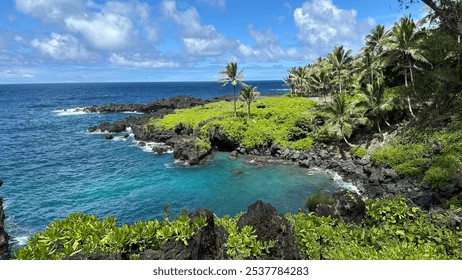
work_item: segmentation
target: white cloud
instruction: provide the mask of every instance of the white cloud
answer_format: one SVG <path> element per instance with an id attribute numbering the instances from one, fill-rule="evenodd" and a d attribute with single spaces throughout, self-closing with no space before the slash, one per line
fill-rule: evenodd
<path id="1" fill-rule="evenodd" d="M 201 56 L 217 56 L 237 46 L 237 42 L 227 40 L 224 35 L 216 31 L 215 27 L 212 25 L 201 25 L 200 20 L 200 15 L 194 7 L 191 7 L 183 11 L 179 11 L 176 5 L 176 1 L 170 0 L 164 0 L 162 3 L 162 11 L 167 18 L 172 20 L 181 27 L 181 33 L 183 45 L 186 54 Z"/>
<path id="2" fill-rule="evenodd" d="M 16 8 L 23 13 L 31 15 L 45 21 L 57 21 L 62 19 L 70 15 L 83 13 L 84 9 L 84 1 L 80 0 L 15 0 Z"/>
<path id="3" fill-rule="evenodd" d="M 152 59 L 142 57 L 141 54 L 137 53 L 130 59 L 128 59 L 121 55 L 117 54 L 112 54 L 110 58 L 109 57 L 109 62 L 117 66 L 131 67 L 142 68 L 175 68 L 179 67 L 179 64 L 175 62 Z"/>
<path id="4" fill-rule="evenodd" d="M 97 13 L 90 16 L 82 17 L 70 17 L 65 20 L 66 27 L 72 32 L 81 34 L 92 47 L 100 50 L 113 51 L 126 49 L 131 46 L 134 36 L 133 24 L 129 18 L 125 16 L 111 13 L 105 14 L 101 13 Z"/>
<path id="5" fill-rule="evenodd" d="M 335 45 L 344 45 L 348 47 L 362 42 L 363 37 L 374 27 L 375 22 L 369 18 L 364 20 L 358 20 L 356 10 L 344 10 L 339 8 L 333 4 L 332 0 L 312 0 L 305 3 L 294 11 L 294 22 L 298 29 L 298 39 L 307 45 L 308 48 L 319 53 L 315 55 L 325 54 L 326 51 L 330 51 Z"/>
<path id="6" fill-rule="evenodd" d="M 20 69 L 18 70 L 1 70 L 0 73 L 0 78 L 11 79 L 15 79 L 19 78 L 26 79 L 31 79 L 35 77 L 35 75 L 28 71 L 26 70 Z"/>
<path id="7" fill-rule="evenodd" d="M 32 40 L 31 45 L 39 50 L 43 54 L 47 55 L 57 60 L 86 60 L 95 56 L 87 50 L 80 44 L 76 38 L 70 35 L 63 35 L 55 33 L 52 33 L 50 39 L 46 39 L 42 40 L 36 39 Z"/>
<path id="8" fill-rule="evenodd" d="M 281 48 L 280 43 L 278 37 L 274 35 L 271 29 L 267 29 L 266 31 L 259 31 L 255 29 L 252 25 L 248 26 L 248 31 L 251 38 L 255 41 L 256 45 L 252 47 L 248 45 L 240 43 L 238 50 L 239 54 L 246 60 L 265 62 L 272 61 L 276 61 L 284 59 L 288 59 L 297 58 L 298 52 L 293 48 L 285 51 Z"/>

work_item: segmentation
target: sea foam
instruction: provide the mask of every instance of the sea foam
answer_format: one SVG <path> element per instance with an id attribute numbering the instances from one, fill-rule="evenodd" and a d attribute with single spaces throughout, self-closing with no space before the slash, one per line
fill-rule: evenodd
<path id="1" fill-rule="evenodd" d="M 85 111 L 85 108 L 81 107 L 77 107 L 75 108 L 66 109 L 58 110 L 54 110 L 53 112 L 60 116 L 65 116 L 78 115 L 91 114 L 91 112 Z"/>

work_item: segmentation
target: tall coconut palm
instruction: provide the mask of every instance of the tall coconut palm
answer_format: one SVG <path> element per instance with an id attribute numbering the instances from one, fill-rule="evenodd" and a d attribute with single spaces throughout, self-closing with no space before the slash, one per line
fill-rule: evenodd
<path id="1" fill-rule="evenodd" d="M 379 55 L 384 51 L 384 47 L 388 39 L 389 34 L 385 31 L 385 26 L 383 25 L 377 25 L 365 39 L 365 48 L 366 48 L 374 54 Z"/>
<path id="2" fill-rule="evenodd" d="M 393 109 L 393 98 L 385 96 L 385 93 L 383 83 L 377 83 L 376 82 L 367 85 L 360 96 L 362 100 L 361 104 L 365 107 L 366 111 L 365 114 L 370 116 L 372 120 L 376 122 L 377 128 L 383 142 L 383 135 L 380 124 L 384 113 L 389 110 Z"/>
<path id="3" fill-rule="evenodd" d="M 238 66 L 236 62 L 232 62 L 228 63 L 225 69 L 219 72 L 224 76 L 217 81 L 225 83 L 221 86 L 226 86 L 230 82 L 233 86 L 234 92 L 233 90 L 234 112 L 234 117 L 238 116 L 237 115 L 236 104 L 236 85 L 239 84 L 243 87 L 247 85 L 241 81 L 244 78 L 243 73 L 244 70 L 240 70 L 238 73 Z"/>
<path id="4" fill-rule="evenodd" d="M 343 46 L 339 46 L 341 47 L 335 47 L 332 53 L 327 56 L 332 66 L 332 69 L 337 78 L 337 82 L 339 87 L 339 92 L 343 91 L 342 90 L 342 76 L 346 76 L 344 75 L 348 73 L 345 73 L 349 66 L 353 60 L 353 58 L 351 54 L 353 52 L 350 50 L 346 51 Z"/>
<path id="5" fill-rule="evenodd" d="M 308 86 L 309 78 L 309 66 L 304 66 L 306 67 L 298 67 L 293 69 L 292 74 L 293 78 L 295 87 L 295 95 L 298 96 L 302 96 L 306 94 L 308 90 L 309 84 Z"/>
<path id="6" fill-rule="evenodd" d="M 313 84 L 313 86 L 324 99 L 325 102 L 332 82 L 331 79 L 330 71 L 326 68 L 321 66 L 319 66 L 314 69 L 313 68 L 313 72 L 310 77 Z"/>
<path id="7" fill-rule="evenodd" d="M 423 56 L 420 49 L 416 47 L 416 42 L 425 34 L 417 29 L 415 22 L 409 17 L 400 18 L 400 23 L 395 23 L 393 27 L 390 31 L 390 37 L 388 44 L 389 49 L 387 52 L 389 58 L 396 63 L 397 69 L 404 69 L 405 85 L 407 89 L 409 86 L 409 78 L 413 90 L 415 94 L 414 78 L 413 74 L 414 62 L 421 62 L 429 64 L 431 63 Z M 413 112 L 409 92 L 406 97 L 409 111 L 412 117 L 416 117 Z M 404 64 L 400 64 L 399 61 L 404 61 Z"/>
<path id="8" fill-rule="evenodd" d="M 384 75 L 383 74 L 383 70 L 385 67 L 385 59 L 379 55 L 375 55 L 369 48 L 363 48 L 355 60 L 354 64 L 354 68 L 358 75 L 359 82 L 367 84 L 379 83 L 379 84 L 383 82 Z"/>
<path id="9" fill-rule="evenodd" d="M 333 98 L 333 102 L 327 104 L 323 111 L 328 117 L 326 121 L 331 127 L 334 131 L 337 136 L 342 137 L 346 144 L 353 146 L 352 144 L 348 142 L 347 138 L 351 136 L 353 129 L 354 123 L 359 120 L 362 121 L 361 115 L 356 107 L 356 103 L 349 102 L 345 93 L 346 92 L 340 92 Z"/>
<path id="10" fill-rule="evenodd" d="M 245 103 L 247 104 L 248 112 L 248 117 L 250 120 L 251 116 L 251 103 L 258 97 L 259 93 L 258 91 L 257 93 L 257 87 L 247 86 L 245 87 L 243 87 L 240 92 L 240 95 L 244 102 Z"/>

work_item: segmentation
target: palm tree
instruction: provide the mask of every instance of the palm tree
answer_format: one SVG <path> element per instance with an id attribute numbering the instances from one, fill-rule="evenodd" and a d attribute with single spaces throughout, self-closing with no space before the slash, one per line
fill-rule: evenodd
<path id="1" fill-rule="evenodd" d="M 375 54 L 374 52 L 367 48 L 363 48 L 354 63 L 354 68 L 358 75 L 359 82 L 362 82 L 366 84 L 382 83 L 384 78 L 383 71 L 385 67 L 385 59 L 380 56 Z"/>
<path id="2" fill-rule="evenodd" d="M 356 107 L 356 103 L 350 102 L 347 99 L 345 92 L 339 92 L 334 98 L 332 103 L 327 103 L 327 105 L 322 112 L 328 116 L 327 123 L 331 125 L 334 130 L 335 134 L 343 138 L 346 144 L 353 146 L 352 144 L 348 142 L 347 138 L 351 136 L 353 128 L 355 122 L 362 119 Z"/>
<path id="3" fill-rule="evenodd" d="M 370 115 L 371 117 L 376 123 L 379 134 L 380 132 L 381 139 L 383 142 L 383 134 L 381 129 L 380 122 L 382 117 L 385 112 L 391 110 L 393 107 L 393 98 L 387 97 L 385 94 L 384 87 L 383 83 L 377 83 L 376 82 L 367 85 L 360 96 L 361 99 L 363 100 L 361 104 L 365 107 L 366 111 L 366 115 Z"/>
<path id="4" fill-rule="evenodd" d="M 352 52 L 351 50 L 345 51 L 345 50 L 342 45 L 341 47 L 335 47 L 332 53 L 328 55 L 328 59 L 332 65 L 332 69 L 334 73 L 338 77 L 339 92 L 343 91 L 342 90 L 342 75 L 343 75 L 347 74 L 345 72 L 348 68 L 353 59 L 351 54 Z"/>
<path id="5" fill-rule="evenodd" d="M 378 55 L 379 55 L 384 51 L 384 47 L 388 38 L 389 34 L 385 31 L 385 26 L 383 25 L 377 25 L 371 32 L 371 34 L 367 35 L 365 39 L 366 48 L 370 50 L 373 54 Z"/>
<path id="6" fill-rule="evenodd" d="M 331 85 L 331 77 L 330 72 L 327 68 L 320 66 L 319 66 L 314 69 L 312 74 L 310 77 L 313 84 L 313 87 L 318 90 L 318 92 L 324 99 L 325 102 Z"/>
<path id="7" fill-rule="evenodd" d="M 423 32 L 417 30 L 417 27 L 413 20 L 409 17 L 405 17 L 400 19 L 400 24 L 396 23 L 390 31 L 390 38 L 388 44 L 389 49 L 387 53 L 390 59 L 398 62 L 396 68 L 404 68 L 405 85 L 407 89 L 409 85 L 408 81 L 410 78 L 411 86 L 415 94 L 415 89 L 413 73 L 413 68 L 415 67 L 412 62 L 421 62 L 429 64 L 431 63 L 422 55 L 419 48 L 415 47 L 416 43 L 424 34 Z M 416 117 L 413 112 L 409 93 L 408 92 L 406 98 L 409 111 L 412 117 Z M 404 61 L 404 65 L 399 64 L 399 60 Z"/>
<path id="8" fill-rule="evenodd" d="M 217 81 L 225 83 L 221 86 L 225 86 L 229 83 L 233 84 L 234 92 L 233 91 L 234 99 L 234 117 L 238 116 L 237 115 L 236 104 L 236 85 L 239 84 L 243 87 L 247 85 L 241 81 L 244 77 L 242 73 L 243 73 L 244 70 L 240 70 L 238 73 L 238 66 L 236 62 L 231 62 L 226 65 L 226 69 L 219 72 L 224 76 Z"/>
<path id="9" fill-rule="evenodd" d="M 251 116 L 251 109 L 250 111 L 251 103 L 258 97 L 259 93 L 258 91 L 257 93 L 257 87 L 246 86 L 241 89 L 240 94 L 241 98 L 243 99 L 244 103 L 246 103 L 248 107 L 248 117 L 250 120 Z"/>
<path id="10" fill-rule="evenodd" d="M 304 66 L 306 67 L 298 67 L 293 69 L 292 73 L 294 84 L 295 90 L 294 92 L 296 96 L 302 96 L 306 94 L 308 90 L 309 86 L 309 66 Z"/>

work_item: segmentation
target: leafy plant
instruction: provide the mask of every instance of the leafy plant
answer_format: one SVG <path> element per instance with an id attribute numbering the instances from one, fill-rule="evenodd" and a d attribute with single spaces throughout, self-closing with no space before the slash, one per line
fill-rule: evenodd
<path id="1" fill-rule="evenodd" d="M 250 226 L 244 226 L 240 231 L 237 226 L 237 222 L 239 218 L 238 214 L 234 219 L 229 216 L 225 216 L 216 220 L 217 225 L 223 226 L 228 233 L 228 238 L 226 244 L 227 251 L 226 252 L 229 258 L 234 259 L 247 259 L 253 257 L 258 257 L 267 253 L 275 246 L 276 242 L 272 240 L 268 241 L 263 241 L 258 240 L 258 236 L 255 234 L 255 230 Z"/>
<path id="2" fill-rule="evenodd" d="M 315 193 L 309 196 L 305 202 L 305 207 L 309 209 L 309 211 L 314 212 L 319 204 L 333 204 L 334 201 L 330 195 L 325 192 L 322 188 L 318 188 Z"/>
<path id="3" fill-rule="evenodd" d="M 143 222 L 139 221 L 132 225 L 125 224 L 120 226 L 116 226 L 117 220 L 112 217 L 108 217 L 101 221 L 95 216 L 90 216 L 80 213 L 74 213 L 66 218 L 50 223 L 44 232 L 35 234 L 28 242 L 26 246 L 21 248 L 15 252 L 16 259 L 60 259 L 71 256 L 78 253 L 114 253 L 129 254 L 134 257 L 140 252 L 150 248 L 157 249 L 161 243 L 171 238 L 175 238 L 175 241 L 182 242 L 187 246 L 189 240 L 195 231 L 206 225 L 206 220 L 203 216 L 198 218 L 193 221 L 185 215 L 181 215 L 173 222 L 166 221 L 160 222 L 156 220 Z"/>

